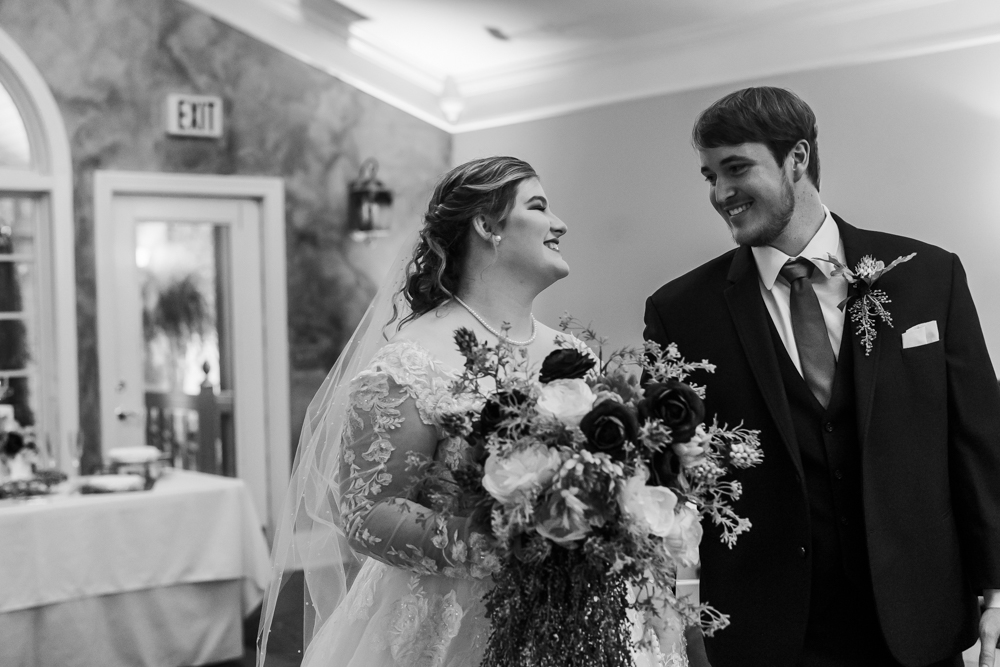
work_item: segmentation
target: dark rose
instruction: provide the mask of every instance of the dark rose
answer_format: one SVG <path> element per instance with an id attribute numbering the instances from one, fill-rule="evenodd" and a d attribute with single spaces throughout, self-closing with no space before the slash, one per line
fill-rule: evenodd
<path id="1" fill-rule="evenodd" d="M 595 366 L 595 358 L 576 349 L 562 348 L 551 352 L 542 363 L 539 380 L 542 384 L 561 379 L 577 379 L 582 378 Z"/>
<path id="2" fill-rule="evenodd" d="M 497 430 L 513 409 L 517 408 L 527 402 L 528 396 L 517 389 L 501 392 L 487 400 L 480 414 L 479 429 L 480 434 L 484 437 Z M 510 435 L 502 433 L 506 438 Z"/>
<path id="3" fill-rule="evenodd" d="M 625 443 L 637 439 L 639 424 L 628 407 L 614 400 L 604 400 L 597 404 L 580 422 L 580 429 L 588 439 L 586 447 L 589 451 L 606 453 L 614 460 L 623 460 L 625 456 Z"/>
<path id="4" fill-rule="evenodd" d="M 658 420 L 671 429 L 673 442 L 680 443 L 688 442 L 694 437 L 697 426 L 703 422 L 705 414 L 704 402 L 691 387 L 675 380 L 670 380 L 665 383 L 650 384 L 645 389 L 644 397 L 638 405 L 639 417 L 643 422 L 649 419 Z"/>
<path id="5" fill-rule="evenodd" d="M 651 461 L 652 483 L 661 486 L 673 486 L 680 474 L 682 468 L 680 458 L 673 450 L 672 446 L 666 446 L 663 450 L 654 453 Z"/>
<path id="6" fill-rule="evenodd" d="M 650 384 L 645 389 L 644 397 L 638 405 L 640 420 L 645 421 L 651 419 L 660 421 L 671 430 L 672 441 L 679 443 L 689 442 L 695 435 L 697 426 L 704 421 L 705 409 L 703 401 L 691 387 L 675 380 L 671 380 L 664 383 Z M 668 446 L 653 456 L 651 463 L 654 483 L 665 486 L 670 486 L 674 483 L 681 471 L 681 461 L 672 448 Z"/>

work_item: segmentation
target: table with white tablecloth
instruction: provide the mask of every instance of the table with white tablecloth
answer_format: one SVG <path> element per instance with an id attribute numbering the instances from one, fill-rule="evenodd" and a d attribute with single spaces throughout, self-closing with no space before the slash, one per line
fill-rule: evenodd
<path id="1" fill-rule="evenodd" d="M 261 524 L 242 480 L 169 469 L 150 491 L 93 495 L 62 495 L 15 501 L 0 501 L 0 664 L 4 667 L 177 667 L 222 661 L 242 655 L 242 620 L 260 601 L 271 570 Z"/>

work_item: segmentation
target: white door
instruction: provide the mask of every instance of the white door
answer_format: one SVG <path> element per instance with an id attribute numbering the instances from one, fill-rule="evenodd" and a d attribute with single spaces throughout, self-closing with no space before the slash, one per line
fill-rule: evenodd
<path id="1" fill-rule="evenodd" d="M 150 196 L 114 195 L 110 201 L 109 252 L 103 253 L 110 266 L 100 266 L 98 286 L 102 425 L 102 449 L 149 444 L 163 449 L 178 467 L 241 477 L 247 484 L 262 520 L 269 517 L 266 433 L 265 366 L 260 201 L 191 196 Z"/>

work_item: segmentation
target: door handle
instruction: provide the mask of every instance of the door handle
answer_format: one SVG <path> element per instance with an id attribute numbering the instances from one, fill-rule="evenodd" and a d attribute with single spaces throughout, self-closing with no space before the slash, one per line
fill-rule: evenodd
<path id="1" fill-rule="evenodd" d="M 125 409 L 122 405 L 115 408 L 114 414 L 119 421 L 126 423 L 132 421 L 138 421 L 142 416 L 136 411 Z"/>

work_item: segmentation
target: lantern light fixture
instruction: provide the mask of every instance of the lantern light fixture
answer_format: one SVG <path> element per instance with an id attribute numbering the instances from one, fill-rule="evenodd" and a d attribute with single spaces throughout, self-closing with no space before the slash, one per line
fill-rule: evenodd
<path id="1" fill-rule="evenodd" d="M 358 241 L 368 241 L 376 237 L 387 236 L 391 227 L 391 208 L 393 201 L 393 192 L 381 181 L 377 178 L 378 162 L 373 158 L 368 158 L 360 165 L 358 178 L 349 183 L 348 210 L 348 228 L 352 239 Z"/>

